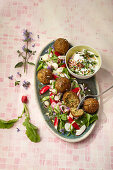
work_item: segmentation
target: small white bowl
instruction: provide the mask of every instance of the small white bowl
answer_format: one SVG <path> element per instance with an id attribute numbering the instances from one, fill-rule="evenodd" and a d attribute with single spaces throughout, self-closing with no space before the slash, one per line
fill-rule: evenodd
<path id="1" fill-rule="evenodd" d="M 72 75 L 77 78 L 82 79 L 87 79 L 95 75 L 100 68 L 101 66 L 102 61 L 101 58 L 100 54 L 94 49 L 88 46 L 81 45 L 79 46 L 75 46 L 69 49 L 67 53 L 66 54 L 65 62 L 68 70 L 70 73 Z M 93 74 L 85 75 L 79 75 L 71 71 L 68 66 L 68 62 L 69 58 L 73 56 L 77 51 L 82 51 L 83 49 L 93 52 L 94 54 L 98 56 L 98 61 L 97 65 L 98 67 Z"/>

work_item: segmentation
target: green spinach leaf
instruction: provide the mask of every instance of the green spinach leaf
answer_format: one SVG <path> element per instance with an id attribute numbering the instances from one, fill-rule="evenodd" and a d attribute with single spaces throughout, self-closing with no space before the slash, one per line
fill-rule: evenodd
<path id="1" fill-rule="evenodd" d="M 33 142 L 35 142 L 35 143 L 40 141 L 40 137 L 38 133 L 37 134 L 37 130 L 38 130 L 36 126 L 35 126 L 31 123 L 29 122 L 30 118 L 28 117 L 27 117 L 24 122 L 23 124 L 26 128 L 26 134 L 29 139 Z"/>
<path id="2" fill-rule="evenodd" d="M 19 120 L 17 119 L 13 119 L 8 121 L 2 120 L 0 118 L 0 129 L 8 129 L 12 127 L 13 127 L 14 123 L 15 123 Z"/>

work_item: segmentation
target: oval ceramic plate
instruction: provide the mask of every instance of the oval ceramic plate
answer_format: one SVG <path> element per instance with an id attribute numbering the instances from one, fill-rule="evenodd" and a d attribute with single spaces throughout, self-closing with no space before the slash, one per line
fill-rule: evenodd
<path id="1" fill-rule="evenodd" d="M 58 137 L 65 141 L 70 142 L 77 142 L 81 141 L 87 137 L 89 136 L 89 135 L 92 131 L 96 123 L 97 122 L 95 122 L 88 127 L 84 132 L 84 133 L 79 136 L 75 136 L 73 135 L 67 136 L 67 134 L 61 134 L 55 129 L 53 124 L 49 118 L 46 114 L 48 111 L 48 109 L 44 107 L 43 103 L 41 101 L 42 96 L 40 95 L 39 90 L 44 86 L 38 81 L 37 76 L 37 68 L 39 64 L 39 56 L 36 64 L 35 73 L 35 91 L 37 100 L 41 110 L 41 112 L 46 124 L 51 131 Z M 86 80 L 78 79 L 76 80 L 80 83 L 84 83 L 87 84 L 88 88 L 91 89 L 91 93 L 94 94 L 98 94 L 98 88 L 95 77 L 93 77 Z M 43 54 L 47 53 L 49 47 L 52 46 L 53 46 L 54 41 L 50 43 L 41 51 L 42 52 L 38 55 L 40 56 L 45 55 Z M 43 97 L 47 95 L 48 95 L 46 91 L 46 94 L 43 94 Z"/>

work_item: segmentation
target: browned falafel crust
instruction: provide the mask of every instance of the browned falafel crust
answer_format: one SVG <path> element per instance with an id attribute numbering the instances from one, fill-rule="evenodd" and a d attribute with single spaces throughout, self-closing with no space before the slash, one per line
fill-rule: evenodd
<path id="1" fill-rule="evenodd" d="M 85 100 L 83 104 L 83 107 L 84 111 L 85 111 L 89 113 L 95 113 L 98 109 L 99 107 L 99 103 L 97 99 L 93 98 L 89 98 Z"/>
<path id="2" fill-rule="evenodd" d="M 52 75 L 52 71 L 48 69 L 43 69 L 39 70 L 39 71 L 37 75 L 37 76 L 38 79 L 41 83 L 46 84 L 50 83 L 50 80 L 53 79 Z"/>
<path id="3" fill-rule="evenodd" d="M 69 79 L 65 77 L 61 77 L 57 79 L 55 85 L 55 89 L 56 87 L 57 91 L 62 93 L 68 90 L 70 90 L 71 86 L 71 83 Z"/>
<path id="4" fill-rule="evenodd" d="M 67 40 L 63 38 L 58 38 L 54 43 L 54 47 L 55 51 L 59 52 L 61 55 L 67 54 L 65 53 L 67 52 L 69 48 L 69 44 Z"/>

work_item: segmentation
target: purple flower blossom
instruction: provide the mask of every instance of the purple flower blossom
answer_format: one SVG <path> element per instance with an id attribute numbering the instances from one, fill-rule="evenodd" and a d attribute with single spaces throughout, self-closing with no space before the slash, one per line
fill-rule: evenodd
<path id="1" fill-rule="evenodd" d="M 18 75 L 21 77 L 21 75 L 18 71 L 17 74 Z"/>
<path id="2" fill-rule="evenodd" d="M 26 48 L 25 44 L 22 48 L 22 49 L 24 52 Z"/>
<path id="3" fill-rule="evenodd" d="M 10 80 L 13 80 L 13 75 L 12 75 L 8 77 Z"/>
<path id="4" fill-rule="evenodd" d="M 22 41 L 27 41 L 29 42 L 33 39 L 31 37 L 32 33 L 27 31 L 28 30 L 24 30 L 23 32 L 24 40 Z"/>
<path id="5" fill-rule="evenodd" d="M 63 134 L 64 134 L 64 129 L 60 129 L 59 131 Z"/>
<path id="6" fill-rule="evenodd" d="M 48 67 L 46 68 L 51 70 L 51 67 L 50 66 L 46 66 Z"/>
<path id="7" fill-rule="evenodd" d="M 52 44 L 51 48 L 54 49 L 54 46 Z"/>
<path id="8" fill-rule="evenodd" d="M 17 132 L 21 131 L 19 130 L 21 129 L 17 128 Z"/>
<path id="9" fill-rule="evenodd" d="M 54 111 L 53 113 L 54 117 L 56 114 Z"/>
<path id="10" fill-rule="evenodd" d="M 65 60 L 61 61 L 64 63 L 65 63 Z"/>
<path id="11" fill-rule="evenodd" d="M 35 47 L 35 44 L 33 44 L 32 47 Z"/>
<path id="12" fill-rule="evenodd" d="M 84 90 L 87 90 L 87 87 L 85 87 Z"/>
<path id="13" fill-rule="evenodd" d="M 24 80 L 23 83 L 23 85 L 22 86 L 26 89 L 28 89 L 29 85 L 30 87 L 30 82 Z"/>

